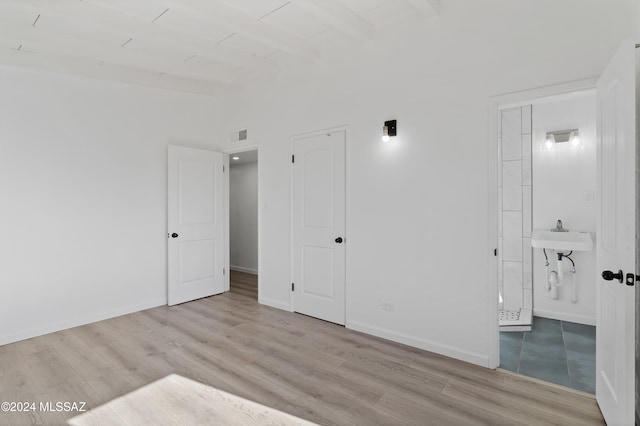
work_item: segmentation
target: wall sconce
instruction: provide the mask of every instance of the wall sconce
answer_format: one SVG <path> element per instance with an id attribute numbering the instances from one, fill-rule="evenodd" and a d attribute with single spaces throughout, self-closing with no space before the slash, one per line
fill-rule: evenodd
<path id="1" fill-rule="evenodd" d="M 388 121 L 385 121 L 383 129 L 382 141 L 387 143 L 390 139 L 390 137 L 395 137 L 397 134 L 397 124 L 396 120 L 392 120 Z"/>
<path id="2" fill-rule="evenodd" d="M 555 143 L 559 143 L 570 142 L 571 146 L 575 147 L 580 144 L 579 129 L 568 129 L 559 131 L 547 132 L 546 135 L 545 145 L 547 149 L 552 149 Z"/>

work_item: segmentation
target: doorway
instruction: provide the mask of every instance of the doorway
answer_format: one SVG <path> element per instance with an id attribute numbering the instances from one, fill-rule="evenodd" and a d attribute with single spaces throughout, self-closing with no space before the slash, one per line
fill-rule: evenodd
<path id="1" fill-rule="evenodd" d="M 245 151 L 229 153 L 229 236 L 230 270 L 230 291 L 235 292 L 258 299 L 259 250 L 258 237 L 258 189 L 259 185 L 258 150 L 253 149 Z"/>
<path id="2" fill-rule="evenodd" d="M 498 106 L 497 158 L 496 162 L 497 250 L 496 280 L 498 284 L 499 338 L 499 367 L 513 372 L 595 394 L 596 310 L 595 250 L 577 252 L 532 248 L 532 234 L 534 230 L 551 230 L 561 220 L 564 227 L 572 231 L 588 232 L 594 239 L 596 228 L 596 105 L 594 88 L 585 86 L 510 100 Z M 549 142 L 549 133 L 574 129 L 579 138 Z M 558 253 L 563 253 L 563 264 L 557 262 Z"/>

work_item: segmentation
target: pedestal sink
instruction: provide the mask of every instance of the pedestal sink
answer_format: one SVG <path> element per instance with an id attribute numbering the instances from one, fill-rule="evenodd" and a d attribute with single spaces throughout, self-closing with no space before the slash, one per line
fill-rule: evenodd
<path id="1" fill-rule="evenodd" d="M 533 230 L 532 235 L 531 246 L 535 248 L 551 249 L 559 251 L 587 251 L 592 249 L 593 243 L 591 236 L 589 232 L 579 232 L 575 231 L 559 232 L 555 232 L 548 230 Z"/>

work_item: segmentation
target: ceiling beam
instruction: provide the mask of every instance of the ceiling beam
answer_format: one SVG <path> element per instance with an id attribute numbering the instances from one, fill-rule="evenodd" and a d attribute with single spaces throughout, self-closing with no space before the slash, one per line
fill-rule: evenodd
<path id="1" fill-rule="evenodd" d="M 12 2 L 23 7 L 31 6 L 36 13 L 48 12 L 68 18 L 75 19 L 126 33 L 135 38 L 141 38 L 155 42 L 161 45 L 176 47 L 180 50 L 219 62 L 239 67 L 255 70 L 275 70 L 275 65 L 256 56 L 231 48 L 220 45 L 217 41 L 184 32 L 165 25 L 161 25 L 136 18 L 132 16 L 110 9 L 101 7 L 86 1 L 70 0 L 2 0 Z"/>
<path id="2" fill-rule="evenodd" d="M 15 67 L 76 75 L 108 81 L 116 81 L 121 83 L 193 93 L 217 96 L 228 94 L 230 89 L 214 84 L 165 74 L 161 76 L 141 70 L 107 64 L 101 66 L 90 60 L 54 55 L 46 53 L 40 54 L 31 53 L 9 49 L 0 49 L 0 62 Z"/>
<path id="3" fill-rule="evenodd" d="M 439 0 L 408 0 L 411 5 L 423 16 L 428 18 L 433 17 L 439 15 L 440 11 L 440 4 Z"/>
<path id="4" fill-rule="evenodd" d="M 291 0 L 291 3 L 312 14 L 349 36 L 358 40 L 363 41 L 369 40 L 373 31 L 373 26 L 359 15 L 354 12 L 339 1 L 337 0 Z"/>
<path id="5" fill-rule="evenodd" d="M 47 52 L 75 57 L 82 57 L 93 60 L 97 63 L 104 62 L 111 64 L 136 68 L 158 74 L 162 73 L 180 75 L 194 79 L 228 85 L 235 85 L 239 83 L 237 74 L 207 66 L 200 70 L 196 67 L 191 67 L 185 61 L 186 57 L 176 56 L 174 61 L 168 60 L 150 53 L 143 49 L 114 46 L 102 42 L 90 41 L 77 37 L 57 33 L 43 28 L 18 24 L 8 19 L 4 19 L 0 15 L 0 39 L 13 41 L 16 45 L 23 44 L 28 48 L 41 52 Z"/>
<path id="6" fill-rule="evenodd" d="M 168 4 L 170 8 L 182 11 L 196 17 L 205 16 L 207 20 L 214 21 L 217 25 L 256 41 L 287 52 L 315 58 L 320 54 L 316 46 L 285 31 L 239 10 L 218 0 L 171 0 Z"/>

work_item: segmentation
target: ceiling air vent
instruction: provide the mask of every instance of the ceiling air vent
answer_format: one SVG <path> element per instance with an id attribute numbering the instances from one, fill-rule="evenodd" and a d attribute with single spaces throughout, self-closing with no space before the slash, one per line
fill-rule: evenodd
<path id="1" fill-rule="evenodd" d="M 246 129 L 236 132 L 232 133 L 231 137 L 231 141 L 234 142 L 239 142 L 244 141 L 248 139 L 247 131 Z"/>

